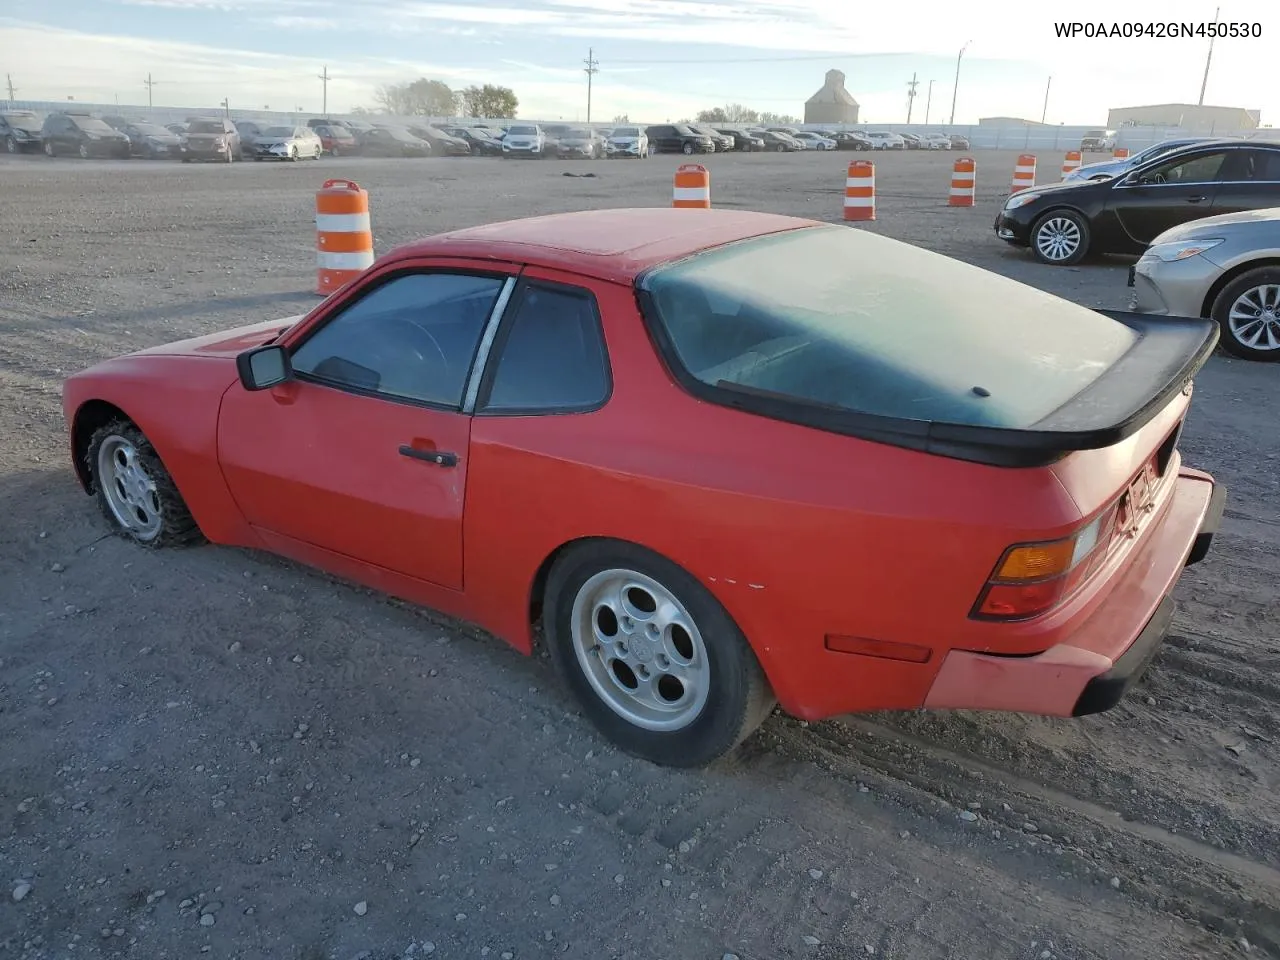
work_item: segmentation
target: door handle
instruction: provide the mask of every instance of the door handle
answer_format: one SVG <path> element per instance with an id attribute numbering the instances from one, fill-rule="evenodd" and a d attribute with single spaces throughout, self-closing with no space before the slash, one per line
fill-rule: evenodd
<path id="1" fill-rule="evenodd" d="M 1192 203 L 1199 203 L 1204 201 L 1208 198 L 1203 195 L 1187 198 L 1187 202 Z"/>
<path id="2" fill-rule="evenodd" d="M 432 463 L 444 467 L 455 467 L 458 463 L 456 453 L 415 448 L 409 445 L 401 445 L 398 452 L 404 456 Z"/>

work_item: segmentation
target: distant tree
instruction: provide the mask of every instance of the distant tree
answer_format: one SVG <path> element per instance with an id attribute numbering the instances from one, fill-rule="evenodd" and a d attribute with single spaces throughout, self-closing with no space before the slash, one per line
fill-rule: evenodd
<path id="1" fill-rule="evenodd" d="M 617 124 L 630 124 L 629 115 L 625 114 L 614 116 L 612 123 Z"/>
<path id="2" fill-rule="evenodd" d="M 519 104 L 518 99 L 513 90 L 507 87 L 489 84 L 481 86 L 472 85 L 461 92 L 460 96 L 464 114 L 468 117 L 502 119 L 511 119 L 516 117 Z"/>
<path id="3" fill-rule="evenodd" d="M 789 115 L 766 112 L 760 115 L 759 122 L 765 124 L 784 125 L 788 126 L 798 124 L 802 122 L 799 118 Z"/>
<path id="4" fill-rule="evenodd" d="M 357 106 L 350 111 L 351 115 L 358 116 L 372 116 L 377 115 L 377 111 L 371 108 L 363 106 Z"/>
<path id="5" fill-rule="evenodd" d="M 760 120 L 759 113 L 740 104 L 736 103 L 701 111 L 697 116 L 697 121 L 701 123 L 754 123 Z"/>
<path id="6" fill-rule="evenodd" d="M 373 96 L 383 113 L 402 116 L 430 116 L 451 117 L 456 115 L 460 96 L 442 81 L 421 78 L 412 82 L 379 86 Z"/>

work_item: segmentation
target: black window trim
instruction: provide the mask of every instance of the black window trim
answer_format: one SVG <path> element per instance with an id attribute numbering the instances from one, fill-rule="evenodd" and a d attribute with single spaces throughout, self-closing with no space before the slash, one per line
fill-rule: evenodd
<path id="1" fill-rule="evenodd" d="M 641 270 L 632 287 L 645 329 L 658 357 L 674 381 L 690 396 L 708 403 L 779 421 L 896 447 L 998 467 L 1023 468 L 1048 466 L 1075 450 L 1100 449 L 1113 445 L 1141 430 L 1184 387 L 1208 360 L 1220 335 L 1213 320 L 1194 321 L 1099 308 L 1095 311 L 1128 326 L 1139 339 L 1099 378 L 1030 428 L 990 427 L 871 414 L 722 381 L 714 386 L 695 377 L 680 359 L 657 310 L 649 285 L 653 274 L 673 264 L 698 257 L 694 254 Z M 752 241 L 751 237 L 714 248 Z"/>
<path id="2" fill-rule="evenodd" d="M 462 403 L 449 404 L 396 395 L 329 380 L 310 373 L 295 370 L 294 375 L 299 381 L 357 396 L 429 410 L 469 415 L 468 398 L 474 398 L 474 387 L 486 361 L 494 330 L 502 315 L 517 280 L 517 275 L 506 271 L 477 268 L 460 268 L 452 266 L 406 265 L 389 271 L 355 292 L 355 296 L 345 300 L 327 317 L 300 340 L 286 347 L 291 362 L 295 352 L 349 309 L 389 283 L 406 276 L 437 274 L 483 277 L 502 281 L 498 294 L 473 352 L 464 386 Z"/>
<path id="3" fill-rule="evenodd" d="M 598 299 L 593 291 L 585 286 L 540 278 L 521 276 L 505 313 L 499 320 L 480 380 L 473 410 L 475 417 L 502 417 L 552 416 L 582 414 L 598 411 L 608 404 L 613 395 L 614 387 L 611 359 Z M 504 407 L 497 409 L 488 409 L 487 405 L 503 352 L 526 294 L 532 289 L 542 289 L 588 300 L 596 330 L 603 352 L 605 388 L 602 399 L 596 402 L 571 406 Z"/>

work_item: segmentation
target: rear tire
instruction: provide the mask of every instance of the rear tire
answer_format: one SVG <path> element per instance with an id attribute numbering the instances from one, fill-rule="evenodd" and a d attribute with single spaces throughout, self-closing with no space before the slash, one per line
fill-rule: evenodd
<path id="1" fill-rule="evenodd" d="M 669 560 L 633 544 L 599 539 L 572 548 L 554 562 L 547 580 L 543 609 L 544 631 L 553 666 L 597 729 L 626 752 L 668 767 L 702 767 L 729 752 L 750 735 L 768 715 L 776 702 L 759 663 L 744 635 L 717 600 L 696 578 Z"/>
<path id="2" fill-rule="evenodd" d="M 1227 284 L 1214 300 L 1211 315 L 1221 328 L 1221 344 L 1226 351 L 1243 359 L 1264 362 L 1280 362 L 1280 267 L 1260 267 L 1245 272 Z"/>
<path id="3" fill-rule="evenodd" d="M 94 482 L 96 499 L 105 517 L 117 533 L 142 545 L 154 548 L 197 544 L 205 540 L 176 485 L 156 452 L 142 431 L 129 421 L 119 419 L 100 428 L 91 436 L 86 455 L 86 463 Z"/>

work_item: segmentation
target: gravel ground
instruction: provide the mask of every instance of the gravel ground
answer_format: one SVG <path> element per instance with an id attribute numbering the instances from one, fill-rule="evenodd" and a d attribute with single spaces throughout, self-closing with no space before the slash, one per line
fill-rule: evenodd
<path id="1" fill-rule="evenodd" d="M 1280 956 L 1280 604 L 1280 422 L 1274 414 L 1280 369 L 1214 356 L 1199 379 L 1183 456 L 1228 484 L 1229 509 L 1213 554 L 1183 577 L 1172 635 L 1141 686 L 1114 712 L 1075 721 L 965 713 L 875 715 L 808 725 L 776 714 L 734 759 L 697 774 L 655 768 L 612 752 L 578 714 L 542 659 L 525 659 L 491 637 L 266 555 L 214 547 L 152 554 L 115 538 L 71 476 L 58 400 L 62 376 L 115 353 L 313 306 L 313 192 L 326 175 L 351 176 L 369 190 L 378 250 L 439 229 L 560 209 L 667 204 L 676 157 L 629 162 L 374 161 L 199 166 L 33 159 L 0 157 L 0 874 L 0 956 L 35 958 L 551 958 L 1020 960 Z M 980 152 L 977 208 L 946 208 L 950 156 L 876 155 L 880 219 L 864 227 L 956 256 L 1090 305 L 1124 306 L 1123 263 L 1048 269 L 994 239 L 991 221 L 1016 155 Z M 839 219 L 846 154 L 708 157 L 715 204 Z"/>

